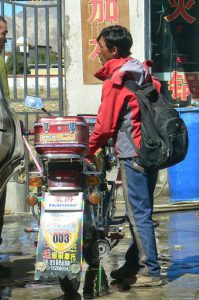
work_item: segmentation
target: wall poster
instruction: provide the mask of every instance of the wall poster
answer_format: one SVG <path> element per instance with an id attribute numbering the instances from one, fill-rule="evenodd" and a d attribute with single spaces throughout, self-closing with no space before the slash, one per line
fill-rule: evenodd
<path id="1" fill-rule="evenodd" d="M 129 30 L 129 0 L 81 0 L 81 13 L 82 35 L 82 40 L 83 62 L 83 80 L 84 84 L 91 84 L 100 83 L 100 81 L 95 78 L 94 75 L 100 67 L 100 62 L 99 62 L 97 53 L 98 51 L 98 45 L 96 39 L 99 34 L 103 28 L 112 25 L 120 25 L 125 27 Z"/>

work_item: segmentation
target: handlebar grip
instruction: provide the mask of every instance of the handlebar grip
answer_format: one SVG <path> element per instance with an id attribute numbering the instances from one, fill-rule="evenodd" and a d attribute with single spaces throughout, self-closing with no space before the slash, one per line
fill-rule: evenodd
<path id="1" fill-rule="evenodd" d="M 23 131 L 23 135 L 26 136 L 34 135 L 34 129 L 30 129 L 32 130 L 25 130 Z"/>
<path id="2" fill-rule="evenodd" d="M 30 129 L 32 130 L 28 130 L 29 134 L 30 135 L 34 135 L 35 131 L 34 133 L 34 129 Z"/>
<path id="3" fill-rule="evenodd" d="M 25 136 L 34 135 L 34 129 L 28 130 L 25 129 L 24 125 L 22 120 L 19 120 L 22 134 L 23 135 Z"/>
<path id="4" fill-rule="evenodd" d="M 114 145 L 113 138 L 110 138 L 107 143 L 108 147 L 114 147 Z"/>

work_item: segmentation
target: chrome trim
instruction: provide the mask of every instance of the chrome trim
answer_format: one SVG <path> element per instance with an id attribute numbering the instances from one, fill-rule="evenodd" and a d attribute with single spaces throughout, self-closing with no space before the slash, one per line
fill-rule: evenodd
<path id="1" fill-rule="evenodd" d="M 82 191 L 82 189 L 78 188 L 64 187 L 54 187 L 50 188 L 49 186 L 49 191 Z"/>
<path id="2" fill-rule="evenodd" d="M 85 120 L 85 122 L 75 122 L 77 121 L 70 122 L 72 121 L 65 122 L 61 121 L 63 122 L 61 124 L 57 122 L 47 122 L 47 119 L 46 122 L 45 121 L 43 122 L 37 122 L 33 125 L 36 126 L 42 126 L 43 128 L 43 123 L 47 123 L 49 124 L 49 126 L 55 125 L 60 126 L 67 125 L 73 123 L 76 125 L 79 125 L 87 127 L 88 125 Z M 60 121 L 62 120 L 57 120 Z"/>
<path id="3" fill-rule="evenodd" d="M 45 155 L 40 155 L 41 160 L 42 159 L 47 159 L 45 158 L 50 159 L 78 159 L 83 160 L 84 158 L 83 156 L 70 154 L 43 154 Z"/>

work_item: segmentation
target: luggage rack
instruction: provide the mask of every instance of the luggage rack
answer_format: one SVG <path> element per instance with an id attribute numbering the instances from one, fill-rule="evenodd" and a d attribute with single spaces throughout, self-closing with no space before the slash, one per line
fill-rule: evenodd
<path id="1" fill-rule="evenodd" d="M 48 154 L 40 155 L 40 159 L 43 160 L 50 160 L 48 161 L 52 160 L 52 161 L 54 160 L 59 161 L 57 160 L 61 161 L 63 160 L 66 161 L 71 161 L 71 162 L 75 160 L 76 161 L 83 161 L 84 159 L 84 157 L 80 155 L 74 154 L 63 154 L 59 153 L 61 154 Z"/>
<path id="2" fill-rule="evenodd" d="M 95 166 L 91 163 L 85 159 L 85 157 L 80 155 L 74 154 L 43 154 L 45 155 L 40 155 L 40 160 L 42 160 L 48 162 L 60 162 L 64 161 L 65 163 L 68 162 L 78 162 L 83 164 L 83 173 L 87 174 L 87 175 L 91 174 L 96 175 L 100 175 L 101 173 L 101 171 L 97 171 Z"/>

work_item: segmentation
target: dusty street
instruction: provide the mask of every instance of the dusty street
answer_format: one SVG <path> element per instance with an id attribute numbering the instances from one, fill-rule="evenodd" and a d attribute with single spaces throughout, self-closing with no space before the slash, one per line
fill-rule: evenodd
<path id="1" fill-rule="evenodd" d="M 162 273 L 165 277 L 165 283 L 162 287 L 150 288 L 132 288 L 128 290 L 123 286 L 114 283 L 109 276 L 110 270 L 118 267 L 123 264 L 124 254 L 127 248 L 130 237 L 129 231 L 126 225 L 126 234 L 124 239 L 112 251 L 110 256 L 103 260 L 103 266 L 107 277 L 105 281 L 103 294 L 99 299 L 131 299 L 138 300 L 142 299 L 165 300 L 171 300 L 176 299 L 183 300 L 199 299 L 199 210 L 178 212 L 155 213 L 154 218 L 159 221 L 159 225 L 156 229 L 156 233 L 159 257 L 161 265 Z M 13 273 L 11 277 L 0 281 L 0 287 L 1 299 L 25 300 L 38 299 L 63 299 L 63 293 L 57 281 L 45 282 L 47 281 L 35 282 L 33 278 L 34 274 L 34 269 L 35 253 L 34 242 L 36 239 L 36 233 L 28 234 L 24 232 L 24 228 L 34 223 L 33 217 L 29 214 L 22 214 L 18 215 L 9 215 L 5 217 L 5 224 L 3 234 L 4 242 L 1 247 L 1 253 L 10 254 L 10 262 L 4 262 L 13 268 Z M 82 281 L 79 293 L 79 299 L 83 299 L 82 293 L 87 265 L 84 265 L 84 271 L 82 275 Z"/>

